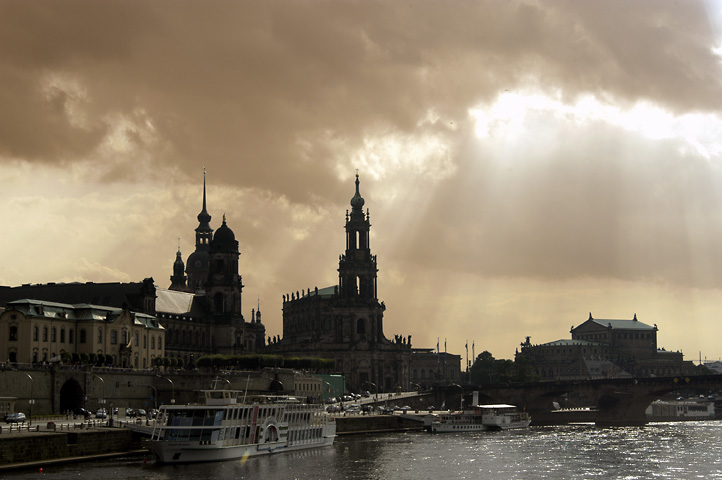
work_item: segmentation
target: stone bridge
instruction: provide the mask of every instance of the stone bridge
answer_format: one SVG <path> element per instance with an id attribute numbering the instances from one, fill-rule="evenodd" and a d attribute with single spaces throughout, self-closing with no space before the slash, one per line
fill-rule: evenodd
<path id="1" fill-rule="evenodd" d="M 706 394 L 722 391 L 722 375 L 701 375 L 695 376 L 607 379 L 543 382 L 480 385 L 450 385 L 437 387 L 435 392 L 438 404 L 445 400 L 447 405 L 455 405 L 460 402 L 459 395 L 463 392 L 465 405 L 472 401 L 472 391 L 479 391 L 479 403 L 506 403 L 515 405 L 529 412 L 535 425 L 564 423 L 562 415 L 554 412 L 554 401 L 565 407 L 591 407 L 591 411 L 585 420 L 592 421 L 601 426 L 620 425 L 642 425 L 648 422 L 644 411 L 654 401 L 671 392 Z"/>

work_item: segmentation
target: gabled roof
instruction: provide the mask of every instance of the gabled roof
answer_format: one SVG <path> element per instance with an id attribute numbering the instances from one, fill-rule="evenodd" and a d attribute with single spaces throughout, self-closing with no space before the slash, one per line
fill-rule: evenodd
<path id="1" fill-rule="evenodd" d="M 656 330 L 657 326 L 651 326 L 637 320 L 636 313 L 632 320 L 606 319 L 596 319 L 592 317 L 591 312 L 588 320 L 572 330 L 575 330 L 588 323 L 594 323 L 607 328 L 622 330 Z"/>

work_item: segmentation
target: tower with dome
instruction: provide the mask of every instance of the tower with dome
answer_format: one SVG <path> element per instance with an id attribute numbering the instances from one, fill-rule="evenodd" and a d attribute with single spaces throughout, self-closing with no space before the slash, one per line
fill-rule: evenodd
<path id="1" fill-rule="evenodd" d="M 353 391 L 367 390 L 390 391 L 398 387 L 406 389 L 410 386 L 411 335 L 395 335 L 393 340 L 387 339 L 383 330 L 383 319 L 386 306 L 377 297 L 377 257 L 370 252 L 370 214 L 368 209 L 364 212 L 365 201 L 360 192 L 360 181 L 357 173 L 355 181 L 355 192 L 350 202 L 351 212 L 347 211 L 345 227 L 346 239 L 344 253 L 339 256 L 338 273 L 338 284 L 321 288 L 316 287 L 304 289 L 283 295 L 283 336 L 279 339 L 272 339 L 265 351 L 290 356 L 312 356 L 335 359 L 336 369 L 345 376 L 348 388 Z"/>

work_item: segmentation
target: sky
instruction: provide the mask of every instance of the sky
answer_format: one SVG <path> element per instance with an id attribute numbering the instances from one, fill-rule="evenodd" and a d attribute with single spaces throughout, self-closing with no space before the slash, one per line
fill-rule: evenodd
<path id="1" fill-rule="evenodd" d="M 219 228 L 224 214 L 240 245 L 244 316 L 259 305 L 268 336 L 282 335 L 282 295 L 338 283 L 338 256 L 345 251 L 344 225 L 357 171 L 371 221 L 371 249 L 378 259 L 378 297 L 385 302 L 384 330 L 387 338 L 411 335 L 413 347 L 437 348 L 471 358 L 487 349 L 497 358 L 510 358 L 528 335 L 534 345 L 571 337 L 569 330 L 589 318 L 638 320 L 658 327 L 658 347 L 683 352 L 687 360 L 721 359 L 720 324 L 722 301 L 722 1 L 635 0 L 407 0 L 203 0 L 0 0 L 0 220 L 3 224 L 0 285 L 57 282 L 136 282 L 152 276 L 159 287 L 168 288 L 178 247 L 185 259 L 193 251 L 205 169 L 211 227 Z"/>

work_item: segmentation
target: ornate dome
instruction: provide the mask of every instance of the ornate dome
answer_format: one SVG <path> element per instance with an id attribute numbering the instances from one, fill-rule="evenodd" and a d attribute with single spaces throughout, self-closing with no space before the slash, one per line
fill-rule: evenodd
<path id="1" fill-rule="evenodd" d="M 232 247 L 236 245 L 236 241 L 234 232 L 228 227 L 226 223 L 225 215 L 224 213 L 223 221 L 222 225 L 216 231 L 213 238 L 213 247 L 217 248 L 219 247 L 228 246 Z"/>
<path id="2" fill-rule="evenodd" d="M 360 209 L 364 206 L 365 202 L 359 191 L 359 177 L 357 173 L 355 182 L 356 186 L 356 191 L 350 202 L 351 205 L 354 210 Z"/>
<path id="3" fill-rule="evenodd" d="M 186 264 L 186 273 L 207 271 L 209 263 L 209 256 L 207 251 L 196 251 L 189 255 Z"/>

